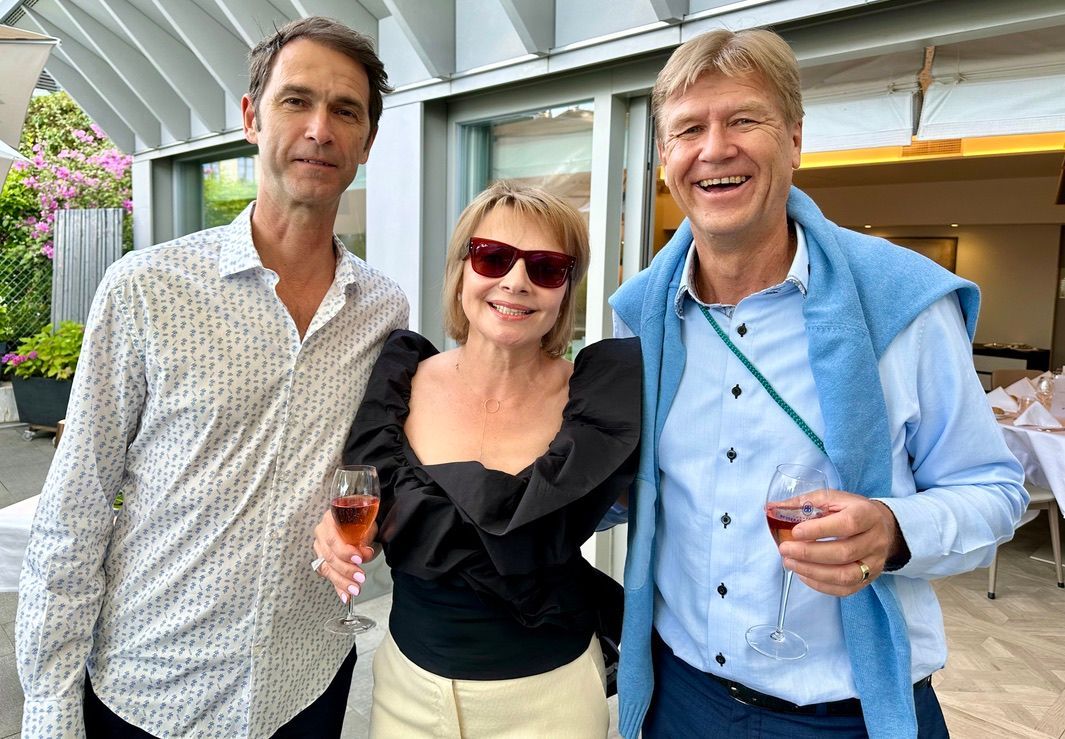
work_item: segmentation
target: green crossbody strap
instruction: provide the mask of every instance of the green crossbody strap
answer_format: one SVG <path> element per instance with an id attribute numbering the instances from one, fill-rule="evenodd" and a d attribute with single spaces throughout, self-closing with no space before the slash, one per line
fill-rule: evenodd
<path id="1" fill-rule="evenodd" d="M 719 325 L 712 317 L 708 309 L 699 303 L 699 309 L 718 335 L 726 345 L 767 391 L 771 397 L 787 414 L 818 448 L 821 452 L 825 454 L 825 446 L 820 437 L 815 433 L 795 410 L 780 396 L 772 385 L 760 372 L 756 367 L 729 338 Z"/>

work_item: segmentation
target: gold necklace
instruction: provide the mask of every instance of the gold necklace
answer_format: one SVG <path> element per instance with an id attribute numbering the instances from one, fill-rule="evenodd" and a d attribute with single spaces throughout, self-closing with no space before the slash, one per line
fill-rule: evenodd
<path id="1" fill-rule="evenodd" d="M 477 461 L 483 461 L 483 453 L 487 424 L 488 416 L 498 414 L 504 405 L 500 399 L 490 397 L 485 399 L 480 402 L 482 410 L 482 420 Z M 466 381 L 462 375 L 460 365 L 460 360 L 457 359 L 455 363 L 455 370 L 459 379 L 471 394 L 478 395 L 472 386 Z"/>

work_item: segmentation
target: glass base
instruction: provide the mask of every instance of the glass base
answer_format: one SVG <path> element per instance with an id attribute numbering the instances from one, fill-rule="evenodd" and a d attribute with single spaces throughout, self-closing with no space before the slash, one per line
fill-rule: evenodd
<path id="1" fill-rule="evenodd" d="M 352 636 L 364 633 L 376 627 L 376 622 L 367 617 L 352 614 L 351 616 L 337 617 L 326 621 L 324 625 L 325 630 L 331 633 L 341 635 Z"/>
<path id="2" fill-rule="evenodd" d="M 808 652 L 808 647 L 804 639 L 794 632 L 789 630 L 779 630 L 773 625 L 762 625 L 751 627 L 746 633 L 746 639 L 749 645 L 757 652 L 771 658 L 781 660 L 797 660 L 805 657 Z"/>

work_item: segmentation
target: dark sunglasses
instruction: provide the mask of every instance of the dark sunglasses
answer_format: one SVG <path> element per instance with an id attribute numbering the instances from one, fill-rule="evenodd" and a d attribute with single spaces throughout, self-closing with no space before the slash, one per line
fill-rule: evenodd
<path id="1" fill-rule="evenodd" d="M 537 250 L 525 251 L 504 243 L 471 236 L 469 241 L 466 255 L 470 260 L 473 270 L 479 275 L 490 278 L 500 278 L 508 273 L 519 259 L 524 259 L 527 276 L 535 284 L 544 288 L 557 288 L 565 284 L 576 262 L 574 257 L 563 253 Z"/>

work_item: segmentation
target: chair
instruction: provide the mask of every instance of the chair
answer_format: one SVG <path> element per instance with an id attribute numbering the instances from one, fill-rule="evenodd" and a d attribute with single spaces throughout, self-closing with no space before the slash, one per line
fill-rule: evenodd
<path id="1" fill-rule="evenodd" d="M 1031 484 L 1024 484 L 1030 495 L 1030 502 L 1019 523 L 1018 527 L 1029 522 L 1038 516 L 1039 510 L 1047 510 L 1050 524 L 1052 553 L 1056 570 L 1057 584 L 1059 588 L 1064 588 L 1062 557 L 1059 524 L 1060 511 L 1055 498 L 1051 490 Z M 998 553 L 996 548 L 995 557 L 989 569 L 989 578 L 987 595 L 988 599 L 995 599 Z"/>
<path id="2" fill-rule="evenodd" d="M 991 376 L 991 385 L 992 389 L 998 387 L 1004 388 L 1025 377 L 1033 379 L 1045 373 L 1039 370 L 1017 369 L 997 369 L 992 371 Z"/>

